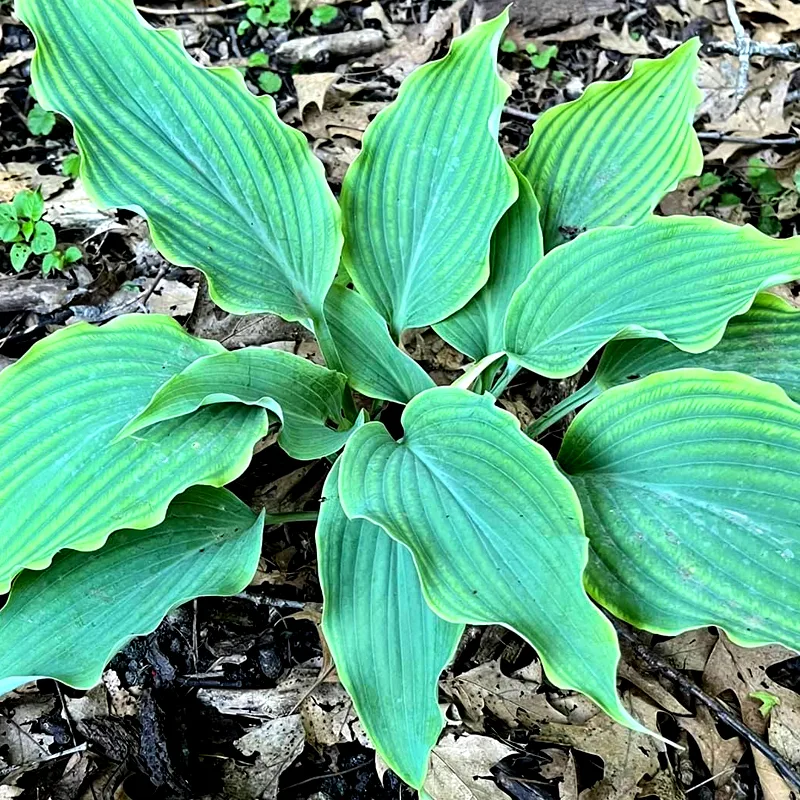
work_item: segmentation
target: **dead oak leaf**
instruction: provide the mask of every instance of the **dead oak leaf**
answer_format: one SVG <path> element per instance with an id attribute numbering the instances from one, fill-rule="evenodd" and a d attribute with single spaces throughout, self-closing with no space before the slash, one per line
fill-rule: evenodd
<path id="1" fill-rule="evenodd" d="M 783 21 L 785 32 L 800 30 L 800 5 L 794 0 L 739 0 L 739 5 L 746 13 L 758 13 L 773 16 Z"/>
<path id="2" fill-rule="evenodd" d="M 432 751 L 430 768 L 424 789 L 435 800 L 508 800 L 508 796 L 498 788 L 491 773 L 491 768 L 504 758 L 517 752 L 505 744 L 486 736 L 467 734 L 457 738 L 454 734 L 446 734 Z"/>
<path id="3" fill-rule="evenodd" d="M 320 113 L 324 110 L 325 98 L 329 90 L 342 77 L 337 73 L 323 72 L 325 73 L 296 74 L 292 78 L 297 95 L 299 113 L 302 117 L 307 106 L 314 104 Z"/>
<path id="4" fill-rule="evenodd" d="M 441 691 L 446 698 L 457 703 L 462 712 L 462 720 L 468 728 L 474 731 L 483 731 L 487 713 L 491 715 L 510 727 L 521 725 L 525 727 L 537 726 L 543 722 L 566 722 L 566 717 L 554 709 L 541 691 L 541 683 L 503 674 L 498 659 L 483 664 L 460 675 L 449 678 L 441 682 Z"/>
<path id="5" fill-rule="evenodd" d="M 558 744 L 596 755 L 604 762 L 603 778 L 580 795 L 581 800 L 632 800 L 641 794 L 643 781 L 653 781 L 662 772 L 658 753 L 665 751 L 665 745 L 651 737 L 625 728 L 599 712 L 582 724 L 547 723 L 541 726 L 536 740 Z M 656 729 L 657 709 L 649 700 L 629 692 L 623 699 L 634 715 L 652 730 Z M 667 784 L 676 784 L 670 773 L 662 779 Z"/>

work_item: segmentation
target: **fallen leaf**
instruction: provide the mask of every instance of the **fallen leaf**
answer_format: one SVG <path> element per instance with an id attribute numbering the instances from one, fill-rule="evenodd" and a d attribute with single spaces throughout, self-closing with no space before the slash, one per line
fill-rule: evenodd
<path id="1" fill-rule="evenodd" d="M 640 785 L 645 779 L 652 780 L 662 771 L 658 755 L 665 750 L 665 745 L 652 737 L 625 728 L 598 711 L 582 724 L 544 723 L 537 735 L 537 740 L 570 747 L 599 756 L 605 765 L 602 779 L 589 789 L 581 793 L 581 800 L 632 800 L 640 793 Z M 656 730 L 657 708 L 645 698 L 629 693 L 622 698 L 633 714 L 652 730 Z M 670 772 L 663 780 L 667 785 L 676 783 Z"/>
<path id="2" fill-rule="evenodd" d="M 462 711 L 462 720 L 471 731 L 483 731 L 487 712 L 510 727 L 531 727 L 544 721 L 565 722 L 566 718 L 549 704 L 540 683 L 507 676 L 502 673 L 499 661 L 494 660 L 441 682 L 441 692 L 450 700 L 457 703 Z"/>
<path id="3" fill-rule="evenodd" d="M 497 787 L 490 771 L 499 761 L 517 751 L 490 737 L 468 734 L 458 737 L 448 732 L 432 751 L 430 769 L 424 789 L 435 800 L 508 800 L 508 796 Z"/>
<path id="4" fill-rule="evenodd" d="M 234 743 L 244 758 L 241 764 L 231 759 L 225 763 L 222 773 L 223 795 L 227 800 L 253 800 L 259 798 L 274 800 L 277 796 L 279 777 L 302 752 L 305 744 L 303 726 L 299 714 L 263 723 Z"/>
<path id="5" fill-rule="evenodd" d="M 732 690 L 737 697 L 743 722 L 760 736 L 766 735 L 769 722 L 760 712 L 762 703 L 753 694 L 759 692 L 767 692 L 790 705 L 797 703 L 797 696 L 774 681 L 767 675 L 767 669 L 771 666 L 793 657 L 794 653 L 778 645 L 756 648 L 743 648 L 732 643 L 724 634 L 720 634 L 719 639 L 710 657 L 703 675 L 703 684 L 706 691 L 716 696 L 727 690 Z M 767 800 L 790 800 L 791 795 L 788 787 L 767 758 L 757 751 L 753 751 L 754 761 L 761 785 Z"/>
<path id="6" fill-rule="evenodd" d="M 324 109 L 325 97 L 328 91 L 342 76 L 337 73 L 322 72 L 324 73 L 297 74 L 292 77 L 298 100 L 298 111 L 302 118 L 305 108 L 313 103 L 321 113 Z"/>
<path id="7" fill-rule="evenodd" d="M 643 34 L 638 39 L 634 39 L 629 32 L 628 23 L 624 21 L 621 31 L 617 33 L 611 29 L 608 19 L 606 19 L 603 26 L 599 31 L 599 42 L 601 47 L 619 52 L 625 55 L 636 55 L 643 56 L 653 52 Z"/>
<path id="8" fill-rule="evenodd" d="M 746 13 L 756 13 L 770 15 L 782 20 L 785 24 L 784 28 L 785 32 L 800 30 L 800 5 L 794 0 L 738 0 L 740 6 Z"/>

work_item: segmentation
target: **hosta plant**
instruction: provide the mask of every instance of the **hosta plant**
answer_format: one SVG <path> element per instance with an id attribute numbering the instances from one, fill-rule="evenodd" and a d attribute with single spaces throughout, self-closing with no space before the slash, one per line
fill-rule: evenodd
<path id="1" fill-rule="evenodd" d="M 436 686 L 466 624 L 506 625 L 532 644 L 551 684 L 584 693 L 620 724 L 643 731 L 617 694 L 618 642 L 603 608 L 645 630 L 668 634 L 716 624 L 742 645 L 776 642 L 800 650 L 800 316 L 791 306 L 761 290 L 800 277 L 800 239 L 779 240 L 713 219 L 653 215 L 659 198 L 702 168 L 702 155 L 693 127 L 698 41 L 690 40 L 662 60 L 638 61 L 624 81 L 592 85 L 580 99 L 543 113 L 525 150 L 509 163 L 498 143 L 499 120 L 509 89 L 498 76 L 496 56 L 508 16 L 488 20 L 454 41 L 446 57 L 417 69 L 370 127 L 336 201 L 303 135 L 279 121 L 273 100 L 250 95 L 238 71 L 194 65 L 174 31 L 150 29 L 127 0 L 17 0 L 17 11 L 37 38 L 32 74 L 39 101 L 73 122 L 85 188 L 100 206 L 134 208 L 148 217 L 153 241 L 168 260 L 205 272 L 212 299 L 232 314 L 270 312 L 305 325 L 316 336 L 327 366 L 258 346 L 230 352 L 160 316 L 123 316 L 102 327 L 74 325 L 49 336 L 0 376 L 0 592 L 11 591 L 0 617 L 0 691 L 44 675 L 87 688 L 113 652 L 133 635 L 151 630 L 171 606 L 190 597 L 238 591 L 247 584 L 257 559 L 262 522 L 222 487 L 246 469 L 255 443 L 279 425 L 278 446 L 297 459 L 331 459 L 317 526 L 324 633 L 342 680 L 375 747 L 401 778 L 424 792 L 429 753 L 442 728 Z M 556 461 L 495 400 L 522 368 L 546 379 L 576 375 L 605 346 L 598 373 L 582 391 L 535 428 L 592 399 L 566 431 Z M 428 326 L 475 363 L 452 386 L 438 386 L 400 346 L 405 331 Z M 380 421 L 391 404 L 405 405 L 399 440 Z"/>

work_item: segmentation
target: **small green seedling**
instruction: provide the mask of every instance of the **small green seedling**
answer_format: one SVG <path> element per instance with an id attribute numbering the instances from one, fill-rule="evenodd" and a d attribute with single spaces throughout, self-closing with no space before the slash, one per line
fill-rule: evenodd
<path id="1" fill-rule="evenodd" d="M 25 268 L 31 256 L 43 256 L 41 267 L 42 272 L 45 276 L 54 270 L 62 270 L 66 266 L 79 260 L 82 255 L 79 248 L 72 246 L 63 251 L 57 248 L 56 234 L 51 224 L 41 219 L 44 212 L 44 202 L 40 191 L 21 190 L 10 203 L 0 204 L 0 240 L 10 246 L 9 257 L 13 269 L 18 272 Z"/>
<path id="2" fill-rule="evenodd" d="M 64 159 L 62 163 L 62 174 L 69 178 L 73 178 L 74 179 L 79 177 L 81 160 L 80 154 L 76 153 L 69 153 Z"/>
<path id="3" fill-rule="evenodd" d="M 291 19 L 291 7 L 290 0 L 247 0 L 246 18 L 239 23 L 237 33 L 242 35 L 255 25 L 265 27 L 284 24 Z"/>
<path id="4" fill-rule="evenodd" d="M 45 136 L 51 133 L 55 125 L 56 119 L 54 113 L 45 109 L 36 101 L 28 114 L 27 121 L 28 130 L 34 135 L 37 136 L 41 135 Z"/>
<path id="5" fill-rule="evenodd" d="M 310 20 L 312 25 L 316 27 L 321 27 L 329 24 L 336 20 L 339 14 L 338 9 L 334 6 L 326 4 L 322 4 L 315 7 L 312 12 Z"/>
<path id="6" fill-rule="evenodd" d="M 454 41 L 448 56 L 418 68 L 369 127 L 336 199 L 304 134 L 280 121 L 273 103 L 252 95 L 235 69 L 202 69 L 189 60 L 178 39 L 144 25 L 131 0 L 17 0 L 17 14 L 48 47 L 34 56 L 31 73 L 42 103 L 75 121 L 87 192 L 105 206 L 142 209 L 164 257 L 205 273 L 211 298 L 230 314 L 277 314 L 315 335 L 326 366 L 262 346 L 228 352 L 219 342 L 192 337 L 168 316 L 126 314 L 104 326 L 74 325 L 47 336 L 0 376 L 0 593 L 11 592 L 0 614 L 0 693 L 44 676 L 86 689 L 98 680 L 107 661 L 131 636 L 153 630 L 171 606 L 200 595 L 238 593 L 255 572 L 264 522 L 222 487 L 241 475 L 271 425 L 284 452 L 328 470 L 315 528 L 325 640 L 363 726 L 384 761 L 425 798 L 429 757 L 444 726 L 437 684 L 467 625 L 504 625 L 535 647 L 550 683 L 587 696 L 617 723 L 647 733 L 617 693 L 618 639 L 603 609 L 638 628 L 664 635 L 717 624 L 743 647 L 775 642 L 800 651 L 800 311 L 763 289 L 800 278 L 800 238 L 772 239 L 754 228 L 700 216 L 656 216 L 653 210 L 682 179 L 701 175 L 704 156 L 692 124 L 701 96 L 695 82 L 700 41 L 689 40 L 664 59 L 636 61 L 625 80 L 593 84 L 578 100 L 548 109 L 538 118 L 526 148 L 509 162 L 499 142 L 500 117 L 511 88 L 498 75 L 497 60 L 508 13 L 474 27 Z M 526 429 L 496 401 L 523 369 L 544 381 L 576 377 L 603 352 L 587 383 Z M 442 387 L 400 346 L 410 331 L 428 327 L 465 356 L 464 372 Z M 104 76 L 110 63 L 137 88 L 135 93 Z M 559 437 L 551 426 L 588 402 Z M 549 49 L 536 55 L 542 70 L 556 54 Z"/>
<path id="7" fill-rule="evenodd" d="M 529 42 L 525 49 L 530 58 L 530 62 L 532 67 L 537 70 L 544 70 L 558 54 L 558 47 L 554 45 L 549 46 L 540 51 L 535 44 Z"/>
<path id="8" fill-rule="evenodd" d="M 264 70 L 258 77 L 258 86 L 267 94 L 273 94 L 279 91 L 282 85 L 282 79 L 278 74 L 268 70 Z"/>

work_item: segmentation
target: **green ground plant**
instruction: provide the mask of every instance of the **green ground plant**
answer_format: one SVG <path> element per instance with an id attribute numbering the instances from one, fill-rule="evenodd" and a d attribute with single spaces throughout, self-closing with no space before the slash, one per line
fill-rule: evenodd
<path id="1" fill-rule="evenodd" d="M 54 270 L 61 271 L 67 266 L 77 262 L 83 255 L 77 246 L 58 248 L 55 232 L 51 224 L 41 218 L 44 212 L 44 201 L 39 191 L 22 190 L 15 195 L 12 202 L 0 204 L 0 241 L 9 246 L 8 253 L 12 268 L 18 273 L 24 269 L 32 256 L 42 256 L 40 268 L 45 276 Z"/>
<path id="2" fill-rule="evenodd" d="M 779 239 L 706 217 L 655 217 L 655 204 L 683 178 L 702 172 L 702 153 L 694 129 L 698 40 L 689 40 L 664 59 L 638 61 L 624 81 L 591 85 L 581 98 L 543 113 L 524 152 L 509 163 L 498 143 L 499 120 L 510 89 L 497 75 L 497 53 L 508 15 L 485 21 L 454 41 L 447 57 L 417 69 L 372 123 L 336 201 L 304 136 L 279 120 L 272 98 L 252 96 L 237 70 L 200 68 L 188 59 L 174 31 L 150 29 L 127 0 L 17 0 L 17 12 L 37 37 L 32 75 L 40 103 L 74 121 L 83 185 L 100 206 L 137 209 L 148 217 L 154 243 L 169 261 L 204 271 L 213 301 L 233 314 L 274 313 L 313 330 L 328 366 L 257 346 L 228 353 L 219 343 L 194 338 L 168 317 L 127 314 L 102 327 L 78 324 L 47 337 L 0 375 L 0 591 L 11 595 L 0 615 L 0 693 L 44 675 L 83 689 L 93 684 L 107 659 L 132 636 L 152 630 L 170 607 L 193 596 L 239 592 L 254 573 L 263 522 L 222 487 L 247 469 L 255 443 L 279 425 L 278 445 L 296 459 L 334 458 L 317 523 L 318 564 L 324 597 L 323 629 L 339 674 L 376 749 L 398 775 L 423 794 L 430 751 L 443 727 L 436 685 L 467 624 L 502 624 L 532 643 L 552 684 L 585 693 L 618 723 L 643 732 L 617 694 L 618 641 L 603 608 L 642 629 L 665 635 L 716 624 L 742 646 L 775 642 L 800 650 L 800 315 L 764 288 L 800 278 L 800 239 Z M 568 427 L 556 461 L 495 400 L 521 368 L 548 379 L 576 375 L 603 349 L 600 369 L 588 386 L 530 431 L 591 400 Z M 474 362 L 454 385 L 440 386 L 398 346 L 407 330 L 429 326 Z M 401 439 L 395 440 L 380 418 L 389 403 L 404 405 Z"/>

